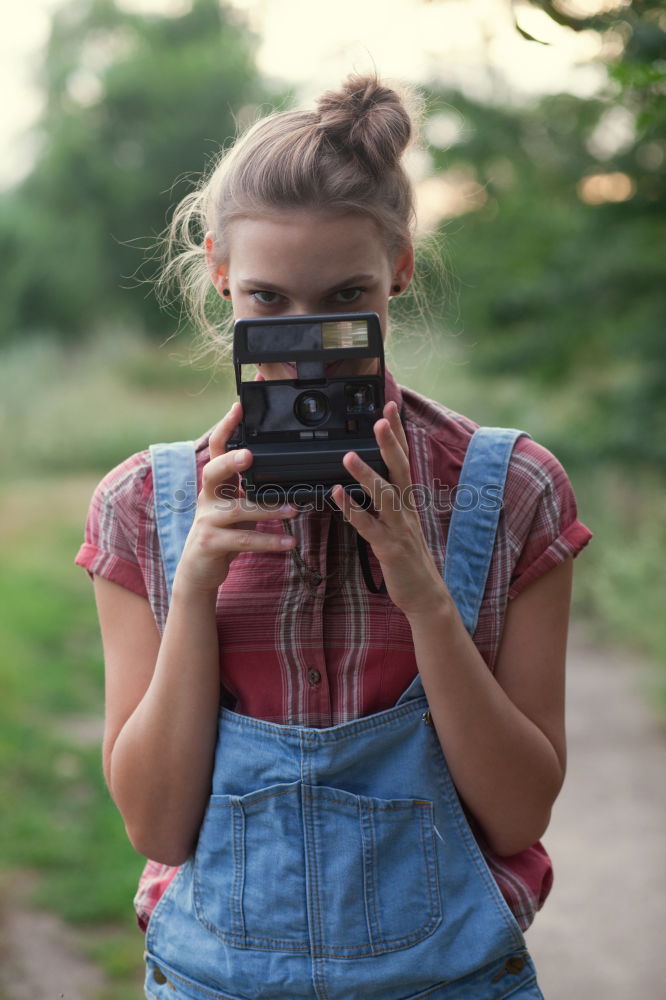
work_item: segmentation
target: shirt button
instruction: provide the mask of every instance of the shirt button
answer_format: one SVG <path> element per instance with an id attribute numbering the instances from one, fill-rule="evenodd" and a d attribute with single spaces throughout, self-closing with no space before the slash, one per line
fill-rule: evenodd
<path id="1" fill-rule="evenodd" d="M 317 586 L 321 583 L 323 578 L 321 574 L 315 570 L 310 573 L 310 580 L 313 585 Z"/>
<path id="2" fill-rule="evenodd" d="M 321 673 L 316 669 L 309 669 L 307 675 L 308 683 L 313 686 L 319 684 L 321 680 Z"/>
<path id="3" fill-rule="evenodd" d="M 160 968 L 156 967 L 153 972 L 153 978 L 155 982 L 159 985 L 163 985 L 168 982 L 167 978 L 164 974 Z"/>

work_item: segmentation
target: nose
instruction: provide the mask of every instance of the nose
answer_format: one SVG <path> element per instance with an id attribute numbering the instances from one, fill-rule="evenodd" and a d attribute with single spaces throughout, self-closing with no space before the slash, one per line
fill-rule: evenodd
<path id="1" fill-rule="evenodd" d="M 290 311 L 289 315 L 298 316 L 305 316 L 317 314 L 321 311 L 317 304 L 313 302 L 301 301 L 293 303 L 293 307 Z"/>

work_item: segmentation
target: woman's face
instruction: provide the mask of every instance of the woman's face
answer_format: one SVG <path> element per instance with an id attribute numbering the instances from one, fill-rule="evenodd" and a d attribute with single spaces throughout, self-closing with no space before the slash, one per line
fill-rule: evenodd
<path id="1" fill-rule="evenodd" d="M 261 217 L 239 218 L 231 224 L 229 236 L 229 257 L 212 275 L 219 292 L 224 287 L 229 289 L 235 318 L 268 318 L 289 315 L 371 312 L 378 313 L 383 336 L 387 328 L 389 296 L 397 283 L 403 292 L 412 276 L 413 256 L 411 249 L 391 260 L 373 219 L 357 214 L 341 215 L 302 209 L 275 211 Z M 369 373 L 376 367 L 376 361 L 343 361 L 338 374 Z M 285 365 L 273 363 L 259 366 L 264 378 L 285 378 L 293 375 Z"/>

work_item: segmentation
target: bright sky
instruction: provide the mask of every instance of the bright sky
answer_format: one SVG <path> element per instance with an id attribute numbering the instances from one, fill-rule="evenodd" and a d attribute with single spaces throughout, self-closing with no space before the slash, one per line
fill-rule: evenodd
<path id="1" fill-rule="evenodd" d="M 523 40 L 513 27 L 510 0 L 334 0 L 230 0 L 247 18 L 262 40 L 258 57 L 260 69 L 271 77 L 297 85 L 306 101 L 324 88 L 335 85 L 352 69 L 363 70 L 375 67 L 381 75 L 418 83 L 432 79 L 457 84 L 472 96 L 483 97 L 493 94 L 516 98 L 567 90 L 584 97 L 594 93 L 603 79 L 603 70 L 593 61 L 599 50 L 599 37 L 591 32 L 578 33 L 559 26 L 523 0 L 513 5 L 521 27 L 550 45 L 541 45 Z M 34 148 L 26 132 L 38 116 L 42 102 L 35 79 L 48 33 L 51 13 L 63 0 L 24 0 L 7 5 L 0 41 L 0 85 L 6 98 L 0 105 L 0 185 L 5 187 L 28 170 Z M 180 12 L 189 0 L 118 0 L 134 10 Z M 625 0 L 569 0 L 569 4 L 597 9 L 624 5 Z"/>

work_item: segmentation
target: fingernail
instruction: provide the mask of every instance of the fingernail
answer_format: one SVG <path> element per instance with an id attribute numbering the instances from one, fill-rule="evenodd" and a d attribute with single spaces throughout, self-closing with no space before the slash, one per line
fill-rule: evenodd
<path id="1" fill-rule="evenodd" d="M 244 463 L 247 457 L 247 449 L 242 449 L 235 452 L 234 460 L 235 464 L 240 465 Z"/>
<path id="2" fill-rule="evenodd" d="M 291 536 L 286 536 L 280 539 L 280 545 L 285 548 L 290 547 L 295 543 L 295 539 Z"/>

